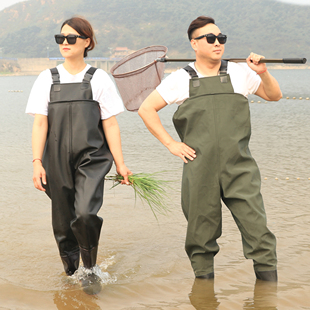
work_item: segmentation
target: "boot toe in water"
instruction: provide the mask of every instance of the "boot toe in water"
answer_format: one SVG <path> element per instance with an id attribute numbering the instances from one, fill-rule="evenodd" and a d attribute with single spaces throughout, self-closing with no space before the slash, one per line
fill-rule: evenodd
<path id="1" fill-rule="evenodd" d="M 99 277 L 96 274 L 92 273 L 87 275 L 86 275 L 84 279 L 81 280 L 81 285 L 85 293 L 91 295 L 98 294 L 101 290 L 102 289 L 101 285 L 101 281 Z"/>
<path id="2" fill-rule="evenodd" d="M 278 279 L 277 274 L 277 270 L 272 270 L 274 271 L 256 271 L 255 270 L 256 278 L 260 280 L 265 281 L 277 282 Z"/>
<path id="3" fill-rule="evenodd" d="M 197 276 L 196 277 L 196 278 L 201 279 L 214 279 L 214 272 L 212 272 L 205 275 Z"/>

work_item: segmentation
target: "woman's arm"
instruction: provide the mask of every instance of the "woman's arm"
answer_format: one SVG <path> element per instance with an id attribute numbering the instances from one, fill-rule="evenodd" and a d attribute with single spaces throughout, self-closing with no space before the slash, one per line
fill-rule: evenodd
<path id="1" fill-rule="evenodd" d="M 108 144 L 111 152 L 113 156 L 116 167 L 116 169 L 117 173 L 124 177 L 124 180 L 120 183 L 125 184 L 129 184 L 128 177 L 128 175 L 131 175 L 132 173 L 126 166 L 124 162 L 124 161 L 121 144 L 121 139 L 119 126 L 115 116 L 110 117 L 110 118 L 102 120 L 103 128 L 106 138 Z"/>
<path id="2" fill-rule="evenodd" d="M 48 126 L 48 120 L 46 115 L 36 114 L 33 125 L 32 136 L 32 140 L 33 162 L 33 182 L 35 187 L 41 191 L 45 191 L 41 183 L 46 184 L 46 175 L 45 170 L 42 165 L 42 158 L 45 145 L 47 136 Z M 41 182 L 42 179 L 42 183 Z"/>

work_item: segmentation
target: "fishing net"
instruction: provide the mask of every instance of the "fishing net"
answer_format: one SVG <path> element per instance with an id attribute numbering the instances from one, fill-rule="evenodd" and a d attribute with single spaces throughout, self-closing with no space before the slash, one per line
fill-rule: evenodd
<path id="1" fill-rule="evenodd" d="M 156 59 L 165 57 L 168 49 L 164 46 L 150 46 L 139 50 L 125 57 L 111 68 L 111 73 L 114 78 L 126 109 L 130 111 L 137 111 L 144 100 L 160 83 L 163 77 L 165 64 L 162 62 L 157 62 Z"/>

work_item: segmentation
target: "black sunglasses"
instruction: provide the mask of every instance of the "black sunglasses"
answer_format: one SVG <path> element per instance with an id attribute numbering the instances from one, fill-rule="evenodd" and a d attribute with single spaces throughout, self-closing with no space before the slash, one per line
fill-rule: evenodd
<path id="1" fill-rule="evenodd" d="M 220 44 L 225 44 L 227 40 L 227 36 L 223 34 L 220 34 L 217 36 L 211 33 L 203 35 L 202 35 L 193 39 L 197 40 L 201 39 L 205 37 L 206 37 L 207 42 L 210 44 L 211 44 L 215 43 L 216 39 L 217 39 Z"/>
<path id="2" fill-rule="evenodd" d="M 57 44 L 63 44 L 66 38 L 68 44 L 72 44 L 71 45 L 76 43 L 76 39 L 79 38 L 83 39 L 87 39 L 87 37 L 78 35 L 70 34 L 66 36 L 61 34 L 57 34 L 56 36 L 55 34 L 55 40 Z"/>

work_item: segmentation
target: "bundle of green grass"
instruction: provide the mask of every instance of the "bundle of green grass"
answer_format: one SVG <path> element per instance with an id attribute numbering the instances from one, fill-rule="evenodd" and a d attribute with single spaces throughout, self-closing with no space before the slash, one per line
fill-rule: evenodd
<path id="1" fill-rule="evenodd" d="M 135 200 L 138 196 L 142 202 L 146 202 L 150 206 L 151 210 L 157 219 L 156 213 L 162 214 L 166 215 L 169 210 L 165 202 L 167 195 L 165 190 L 168 186 L 168 181 L 159 179 L 155 177 L 156 173 L 151 174 L 143 173 L 139 173 L 128 176 L 128 178 L 130 185 L 134 190 L 135 194 Z M 124 178 L 120 175 L 116 174 L 118 175 L 108 176 L 104 179 L 109 180 L 114 182 L 113 188 L 120 184 Z"/>

